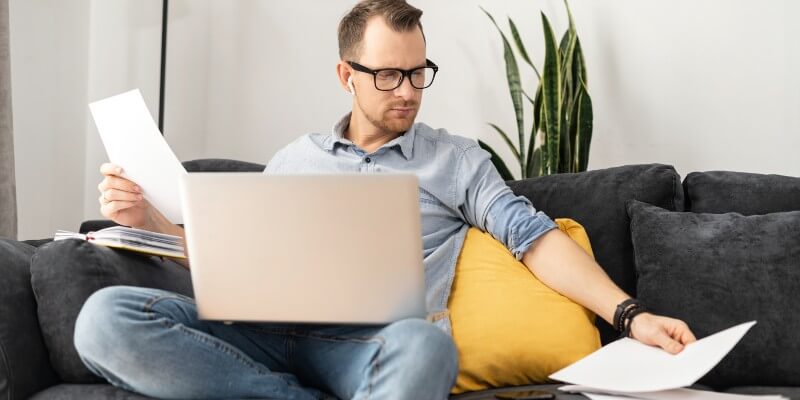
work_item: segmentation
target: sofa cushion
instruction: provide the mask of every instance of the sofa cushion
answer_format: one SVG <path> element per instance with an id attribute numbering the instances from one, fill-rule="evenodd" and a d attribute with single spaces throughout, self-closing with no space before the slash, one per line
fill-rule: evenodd
<path id="1" fill-rule="evenodd" d="M 583 226 L 591 239 L 595 257 L 614 282 L 631 295 L 636 295 L 636 279 L 628 216 L 625 207 L 625 202 L 630 199 L 640 200 L 672 210 L 683 211 L 683 194 L 679 176 L 673 167 L 659 164 L 620 166 L 618 167 L 571 174 L 562 174 L 532 178 L 508 183 L 513 191 L 530 199 L 536 208 L 543 211 L 552 218 L 572 218 Z M 597 322 L 604 345 L 619 336 L 610 325 L 598 317 Z"/>
<path id="2" fill-rule="evenodd" d="M 739 385 L 800 385 L 800 342 L 796 340 L 800 327 L 800 302 L 796 301 L 800 288 L 800 211 L 747 216 L 735 213 L 719 214 L 672 212 L 633 200 L 629 205 L 632 235 L 639 278 L 638 282 L 639 298 L 654 312 L 684 320 L 699 338 L 743 322 L 754 320 L 759 321 L 733 350 L 699 382 L 717 388 Z"/>
<path id="3" fill-rule="evenodd" d="M 32 246 L 9 239 L 0 239 L 0 399 L 25 399 L 35 392 L 55 383 L 56 377 L 49 363 L 36 315 L 36 305 L 33 292 L 31 288 L 29 271 L 30 259 L 36 249 Z"/>
<path id="4" fill-rule="evenodd" d="M 31 262 L 31 281 L 38 305 L 37 311 L 42 332 L 53 367 L 65 383 L 89 383 L 102 381 L 84 366 L 75 349 L 73 342 L 75 320 L 85 300 L 94 292 L 104 287 L 116 285 L 125 285 L 158 288 L 192 296 L 190 276 L 187 269 L 172 261 L 120 250 L 114 250 L 77 239 L 69 239 L 45 244 L 35 254 Z"/>
<path id="5" fill-rule="evenodd" d="M 723 171 L 713 171 L 711 172 L 694 172 L 687 175 L 683 183 L 686 200 L 686 211 L 709 213 L 720 213 L 735 212 L 745 215 L 752 215 L 765 214 L 776 212 L 800 210 L 800 178 L 787 176 Z"/>
<path id="6" fill-rule="evenodd" d="M 545 285 L 499 241 L 476 228 L 469 228 L 457 263 L 456 274 L 448 306 L 452 323 L 453 338 L 459 353 L 459 373 L 452 393 L 461 393 L 499 387 L 549 382 L 548 376 L 597 350 L 600 346 L 599 334 L 594 324 L 595 314 Z M 556 219 L 558 226 L 591 255 L 592 250 L 584 229 L 579 224 L 567 219 Z"/>

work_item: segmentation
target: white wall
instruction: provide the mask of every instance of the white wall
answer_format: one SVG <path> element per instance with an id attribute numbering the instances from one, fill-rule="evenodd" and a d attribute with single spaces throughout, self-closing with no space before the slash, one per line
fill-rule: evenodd
<path id="1" fill-rule="evenodd" d="M 674 165 L 682 175 L 695 170 L 722 169 L 800 175 L 800 159 L 794 155 L 800 144 L 800 83 L 797 72 L 800 61 L 797 24 L 791 22 L 800 16 L 800 3 L 785 0 L 753 1 L 749 0 L 607 1 L 584 0 L 571 2 L 589 65 L 590 89 L 595 104 L 595 129 L 590 169 L 634 163 L 660 162 Z M 352 1 L 319 1 L 280 2 L 248 1 L 212 5 L 208 76 L 197 79 L 197 84 L 208 84 L 208 96 L 191 99 L 170 92 L 167 111 L 187 101 L 204 102 L 208 122 L 206 155 L 238 158 L 263 162 L 287 142 L 308 131 L 327 131 L 334 121 L 349 108 L 349 97 L 340 89 L 333 73 L 336 56 L 336 24 Z M 510 158 L 510 154 L 485 122 L 492 121 L 512 131 L 513 114 L 505 82 L 499 36 L 477 6 L 483 5 L 505 25 L 504 15 L 513 15 L 539 66 L 543 57 L 539 9 L 545 10 L 560 37 L 567 24 L 562 2 L 450 0 L 419 0 L 413 3 L 423 9 L 430 57 L 442 67 L 436 83 L 426 94 L 420 120 L 462 135 L 485 140 Z M 530 92 L 536 88 L 532 72 L 525 78 Z M 171 132 L 181 131 L 184 127 L 169 125 Z M 170 79 L 186 71 L 171 70 Z"/>
<path id="2" fill-rule="evenodd" d="M 75 0 L 67 2 L 56 0 L 11 0 L 10 5 L 10 19 L 12 91 L 20 239 L 48 237 L 57 229 L 77 229 L 82 220 L 100 217 L 96 185 L 101 178 L 97 168 L 106 158 L 87 107 L 89 102 L 140 86 L 152 112 L 157 113 L 160 36 L 161 0 Z"/>
<path id="3" fill-rule="evenodd" d="M 595 131 L 589 169 L 626 164 L 658 162 L 675 165 L 682 176 L 691 171 L 718 169 L 800 175 L 800 82 L 799 3 L 788 0 L 604 0 L 572 0 L 572 6 L 587 59 L 595 114 Z M 309 131 L 327 132 L 335 120 L 350 108 L 350 97 L 338 87 L 333 66 L 337 60 L 336 29 L 339 19 L 353 3 L 349 0 L 276 2 L 265 0 L 212 1 L 202 0 L 171 0 L 165 134 L 179 158 L 222 157 L 264 162 L 289 141 Z M 86 109 L 87 102 L 139 86 L 154 116 L 157 112 L 160 1 L 156 0 L 11 0 L 12 77 L 21 239 L 48 236 L 55 229 L 75 229 L 82 219 L 97 217 L 97 166 L 106 158 Z M 477 6 L 483 5 L 504 24 L 505 14 L 514 17 L 537 65 L 542 59 L 539 10 L 546 12 L 559 36 L 567 26 L 562 1 L 496 0 L 419 0 L 411 2 L 423 9 L 429 56 L 442 67 L 436 82 L 426 93 L 420 120 L 462 135 L 486 141 L 510 159 L 508 151 L 486 124 L 489 120 L 511 130 L 514 118 L 506 87 L 500 37 Z M 527 70 L 524 81 L 532 91 L 535 79 Z"/>

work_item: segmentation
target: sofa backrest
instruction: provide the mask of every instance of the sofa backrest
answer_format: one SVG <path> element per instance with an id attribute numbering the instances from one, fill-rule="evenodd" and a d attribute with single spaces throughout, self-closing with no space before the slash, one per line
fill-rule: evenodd
<path id="1" fill-rule="evenodd" d="M 207 159 L 201 159 L 186 161 L 182 163 L 187 172 L 263 172 L 266 166 L 262 164 L 228 159 L 222 159 L 211 158 Z"/>
<path id="2" fill-rule="evenodd" d="M 735 212 L 745 215 L 761 215 L 770 213 L 800 210 L 800 178 L 787 176 L 725 171 L 712 171 L 708 172 L 693 172 L 687 175 L 683 183 L 686 202 L 686 211 L 702 213 L 722 213 Z"/>
<path id="3" fill-rule="evenodd" d="M 596 260 L 604 269 L 615 283 L 632 296 L 636 296 L 636 275 L 626 202 L 631 198 L 674 211 L 683 211 L 683 192 L 679 175 L 672 166 L 657 164 L 647 164 L 616 167 L 585 172 L 545 176 L 508 182 L 514 193 L 528 197 L 536 208 L 543 211 L 552 218 L 571 218 L 583 225 L 588 234 Z M 597 323 L 604 345 L 619 336 L 609 324 L 598 317 Z"/>

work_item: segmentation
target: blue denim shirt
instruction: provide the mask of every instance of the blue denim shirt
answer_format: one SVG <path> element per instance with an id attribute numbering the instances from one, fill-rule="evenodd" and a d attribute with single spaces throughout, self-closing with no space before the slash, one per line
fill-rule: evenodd
<path id="1" fill-rule="evenodd" d="M 451 329 L 447 306 L 456 265 L 468 228 L 472 226 L 489 233 L 507 247 L 519 261 L 536 238 L 557 226 L 548 216 L 534 208 L 527 198 L 515 195 L 502 179 L 491 162 L 489 153 L 481 149 L 475 140 L 449 134 L 445 129 L 434 129 L 422 123 L 415 123 L 407 132 L 382 146 L 372 153 L 367 153 L 343 136 L 351 118 L 348 113 L 334 126 L 332 134 L 313 133 L 301 137 L 276 153 L 264 171 L 268 174 L 324 173 L 338 172 L 347 173 L 412 173 L 418 176 L 426 291 L 426 303 L 430 320 L 450 334 Z"/>

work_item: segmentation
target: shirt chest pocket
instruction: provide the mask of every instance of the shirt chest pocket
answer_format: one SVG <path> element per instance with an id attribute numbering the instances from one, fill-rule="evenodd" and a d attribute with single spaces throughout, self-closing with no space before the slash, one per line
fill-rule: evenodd
<path id="1" fill-rule="evenodd" d="M 419 200 L 421 208 L 425 207 L 436 206 L 441 205 L 441 202 L 432 194 L 423 188 L 421 186 L 419 189 Z"/>
<path id="2" fill-rule="evenodd" d="M 444 206 L 444 204 L 430 192 L 420 187 L 419 190 L 419 206 L 420 210 L 435 208 L 439 208 Z"/>

